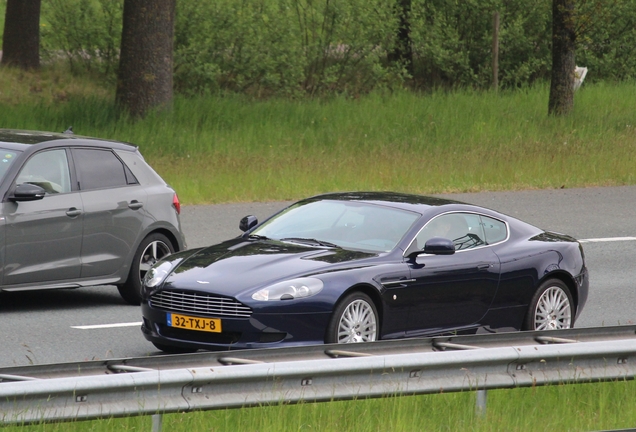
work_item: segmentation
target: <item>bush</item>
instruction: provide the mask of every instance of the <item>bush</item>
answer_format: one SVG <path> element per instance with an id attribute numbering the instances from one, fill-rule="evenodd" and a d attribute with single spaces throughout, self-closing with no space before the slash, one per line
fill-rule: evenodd
<path id="1" fill-rule="evenodd" d="M 368 91 L 378 85 L 389 83 L 400 74 L 384 64 L 387 42 L 391 40 L 395 27 L 395 20 L 383 0 L 219 0 L 213 2 L 199 0 L 179 3 L 177 14 L 175 58 L 175 82 L 178 90 L 185 93 L 194 92 L 226 90 L 262 96 L 272 94 L 282 95 L 321 94 L 328 92 L 342 92 L 355 94 Z"/>
<path id="2" fill-rule="evenodd" d="M 586 80 L 594 81 L 605 80 L 617 81 L 624 80 L 633 80 L 636 76 L 636 46 L 633 42 L 636 38 L 636 1 L 632 0 L 611 1 L 607 0 L 601 3 L 595 2 L 584 3 L 585 7 L 580 11 L 581 27 L 577 52 L 577 63 L 587 67 L 590 71 Z"/>
<path id="3" fill-rule="evenodd" d="M 522 0 L 177 0 L 174 63 L 176 91 L 188 95 L 224 92 L 240 93 L 258 97 L 276 96 L 297 97 L 338 93 L 355 97 L 379 88 L 396 88 L 406 84 L 418 89 L 469 87 L 479 89 L 489 88 L 492 81 L 492 18 L 495 11 L 500 13 L 499 83 L 502 88 L 519 88 L 550 79 L 551 59 L 551 2 L 530 2 Z M 43 54 L 50 59 L 66 58 L 74 72 L 89 71 L 113 77 L 117 67 L 123 0 L 51 0 L 43 2 L 42 35 Z M 635 74 L 636 0 L 583 0 L 577 3 L 578 50 L 577 64 L 588 67 L 590 81 L 632 79 Z M 395 48 L 401 7 L 408 7 L 413 68 L 388 59 Z"/>
<path id="4" fill-rule="evenodd" d="M 117 70 L 122 24 L 123 0 L 48 0 L 42 4 L 41 36 L 43 57 L 53 62 L 61 57 L 67 59 L 73 72 L 97 72 L 112 78 Z"/>
<path id="5" fill-rule="evenodd" d="M 503 2 L 498 0 L 487 1 L 467 0 L 459 2 L 448 0 L 414 1 L 412 12 L 412 39 L 416 58 L 414 78 L 417 85 L 425 87 L 463 87 L 486 88 L 492 83 L 492 51 L 493 15 L 496 10 L 500 13 L 499 49 L 499 82 L 501 87 L 519 87 L 548 77 L 550 54 L 550 2 L 535 3 L 517 0 Z"/>

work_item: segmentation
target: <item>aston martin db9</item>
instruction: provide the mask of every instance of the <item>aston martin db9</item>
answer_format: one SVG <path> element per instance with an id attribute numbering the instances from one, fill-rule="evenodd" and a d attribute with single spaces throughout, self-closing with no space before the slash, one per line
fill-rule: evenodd
<path id="1" fill-rule="evenodd" d="M 304 199 L 259 223 L 253 215 L 239 221 L 244 234 L 216 245 L 172 254 L 155 265 L 145 276 L 142 295 L 143 335 L 163 352 L 177 352 L 330 343 L 348 343 L 445 334 L 572 328 L 588 297 L 588 275 L 581 243 L 569 236 L 544 230 L 492 210 L 446 199 L 388 192 L 354 192 L 327 194 Z"/>

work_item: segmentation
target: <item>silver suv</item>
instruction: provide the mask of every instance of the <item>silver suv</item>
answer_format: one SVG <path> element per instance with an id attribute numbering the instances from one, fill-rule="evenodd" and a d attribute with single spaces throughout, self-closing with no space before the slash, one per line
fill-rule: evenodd
<path id="1" fill-rule="evenodd" d="M 0 221 L 0 291 L 66 288 L 115 284 L 124 300 L 139 305 L 142 279 L 152 264 L 168 254 L 185 249 L 186 245 L 180 226 L 180 204 L 176 193 L 144 160 L 136 146 L 123 143 L 78 136 L 68 133 L 64 134 L 0 129 L 0 193 L 2 197 Z"/>

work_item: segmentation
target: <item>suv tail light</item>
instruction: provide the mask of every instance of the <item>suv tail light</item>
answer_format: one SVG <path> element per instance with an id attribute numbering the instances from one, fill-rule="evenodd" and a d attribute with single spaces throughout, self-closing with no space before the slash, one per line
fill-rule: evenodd
<path id="1" fill-rule="evenodd" d="M 173 202 L 172 204 L 175 209 L 177 212 L 177 214 L 180 214 L 181 210 L 180 202 L 178 197 L 176 193 L 173 196 Z"/>

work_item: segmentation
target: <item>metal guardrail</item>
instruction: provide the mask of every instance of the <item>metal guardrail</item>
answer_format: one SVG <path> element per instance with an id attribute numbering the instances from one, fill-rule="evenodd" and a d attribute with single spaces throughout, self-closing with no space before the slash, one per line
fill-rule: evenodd
<path id="1" fill-rule="evenodd" d="M 562 383 L 580 383 L 634 378 L 636 374 L 636 326 L 615 327 L 430 338 L 351 345 L 330 345 L 267 350 L 242 351 L 175 356 L 166 356 L 0 369 L 0 419 L 4 424 L 75 420 L 253 406 L 271 403 L 313 402 L 387 396 L 518 387 Z"/>

